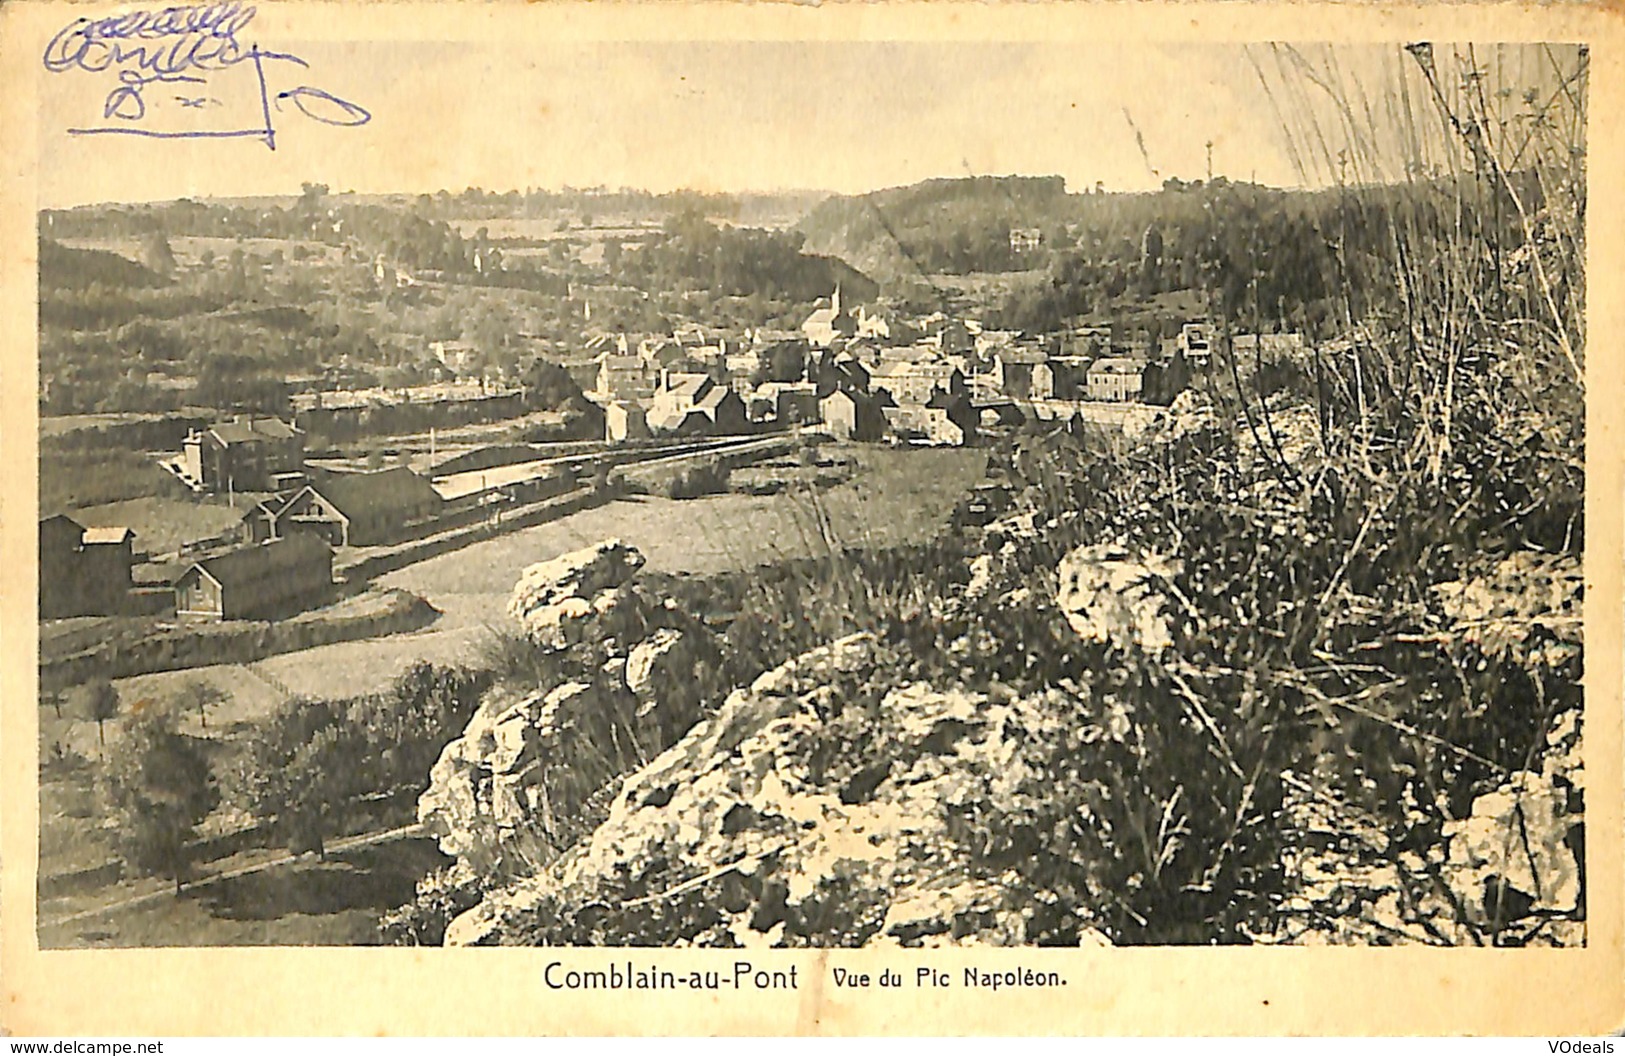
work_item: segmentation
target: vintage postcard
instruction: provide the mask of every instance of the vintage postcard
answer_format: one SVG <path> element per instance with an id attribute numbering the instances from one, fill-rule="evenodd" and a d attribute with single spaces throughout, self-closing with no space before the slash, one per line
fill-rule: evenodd
<path id="1" fill-rule="evenodd" d="M 1622 44 L 1619 18 L 1583 7 L 993 4 L 281 4 L 36 3 L 1 9 L 5 329 L 4 1028 L 58 1034 L 952 1033 L 1600 1033 L 1625 1026 L 1621 843 L 1620 347 Z"/>

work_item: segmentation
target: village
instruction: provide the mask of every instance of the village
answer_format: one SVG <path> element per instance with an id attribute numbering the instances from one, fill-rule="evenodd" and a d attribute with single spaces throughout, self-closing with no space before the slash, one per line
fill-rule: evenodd
<path id="1" fill-rule="evenodd" d="M 176 551 L 155 554 L 128 525 L 84 526 L 62 513 L 40 521 L 41 618 L 140 615 L 188 620 L 275 619 L 329 603 L 339 583 L 357 584 L 380 551 L 474 527 L 482 533 L 536 523 L 532 513 L 571 494 L 589 495 L 594 479 L 641 462 L 691 462 L 726 454 L 735 462 L 780 451 L 785 437 L 909 446 L 972 446 L 1029 421 L 1134 429 L 1212 363 L 1214 335 L 1207 321 L 1189 321 L 1154 347 L 1145 332 L 1114 335 L 1113 326 L 1081 326 L 1064 333 L 1028 335 L 938 313 L 911 318 L 844 299 L 839 286 L 807 316 L 799 331 L 752 327 L 737 334 L 689 323 L 668 334 L 599 334 L 586 343 L 590 358 L 573 372 L 604 421 L 602 441 L 435 449 L 435 427 L 523 415 L 525 393 L 479 373 L 467 344 L 437 341 L 430 351 L 453 381 L 400 389 L 318 391 L 294 395 L 292 418 L 242 413 L 187 432 L 181 448 L 158 463 L 193 495 L 227 496 L 240 521 L 219 534 L 186 540 Z M 391 468 L 368 468 L 356 460 L 307 450 L 308 435 L 341 436 L 393 414 L 428 443 Z M 1235 352 L 1302 353 L 1301 334 L 1234 335 Z"/>
<path id="2" fill-rule="evenodd" d="M 843 589 L 834 580 L 998 538 L 1053 500 L 1041 452 L 1122 447 L 1220 409 L 1225 393 L 1300 374 L 1329 333 L 1301 315 L 1248 324 L 1157 272 L 1178 272 L 1149 229 L 1099 249 L 1079 224 L 987 231 L 978 271 L 878 278 L 804 244 L 808 200 L 762 198 L 765 228 L 736 228 L 723 219 L 738 203 L 610 192 L 362 198 L 310 186 L 299 200 L 49 211 L 43 216 L 40 405 L 39 634 L 42 937 L 54 945 L 103 941 L 80 918 L 128 898 L 145 908 L 115 914 L 119 942 L 183 933 L 202 943 L 267 941 L 268 932 L 195 900 L 155 904 L 159 882 L 126 865 L 95 775 L 120 758 L 131 718 L 157 707 L 211 763 L 222 797 L 198 822 L 187 858 L 212 871 L 284 869 L 300 886 L 366 862 L 352 905 L 313 917 L 279 910 L 267 928 L 287 941 L 378 942 L 380 915 L 412 899 L 412 884 L 444 862 L 427 827 L 406 825 L 438 750 L 461 728 L 485 678 L 528 664 L 507 605 L 531 566 L 624 545 L 681 613 L 680 597 L 769 590 L 747 602 L 698 603 L 684 616 L 733 639 L 746 675 L 765 658 L 742 611 L 793 609 L 771 593 L 804 577 L 814 593 Z M 307 830 L 303 812 L 262 798 L 283 735 L 299 736 L 308 709 L 395 708 L 428 695 L 450 710 L 410 735 L 388 775 L 312 757 L 311 783 L 358 782 L 356 803 Z M 1098 251 L 1105 292 L 1088 308 L 1053 278 Z M 276 858 L 276 849 L 321 849 L 346 848 L 334 862 Z M 1056 319 L 1020 307 L 1061 295 L 1072 299 Z M 996 191 L 973 183 L 960 187 L 972 209 Z M 258 897 L 227 883 L 227 899 Z M 642 650 L 672 645 L 661 631 Z"/>
<path id="3" fill-rule="evenodd" d="M 32 936 L 39 948 L 395 945 L 752 950 L 1452 945 L 1486 948 L 1600 946 L 1586 857 L 1590 559 L 1604 546 L 1588 489 L 1585 47 L 1562 44 L 1086 48 L 1029 41 L 991 48 L 950 39 L 577 45 L 462 67 L 513 135 L 460 141 L 424 110 L 418 175 L 314 161 L 290 131 L 262 181 L 89 181 L 59 165 L 36 224 L 38 619 L 30 741 L 38 776 Z M 572 54 L 590 75 L 568 96 L 539 83 L 522 111 L 502 89 Z"/>

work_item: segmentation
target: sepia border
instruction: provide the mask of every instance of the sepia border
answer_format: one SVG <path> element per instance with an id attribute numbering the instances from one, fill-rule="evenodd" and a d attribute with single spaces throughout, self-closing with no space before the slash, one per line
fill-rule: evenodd
<path id="1" fill-rule="evenodd" d="M 750 951 L 760 968 L 797 968 L 802 985 L 794 991 L 712 995 L 550 991 L 541 976 L 551 959 L 584 968 L 628 961 L 679 968 L 726 968 L 735 951 L 340 948 L 268 948 L 39 951 L 35 932 L 34 893 L 38 825 L 34 517 L 37 495 L 34 227 L 42 173 L 37 169 L 41 45 L 70 14 L 71 5 L 43 0 L 0 6 L 0 323 L 4 381 L 0 419 L 0 614 L 0 1027 L 8 1032 L 88 1035 L 925 1034 L 1595 1034 L 1625 1028 L 1625 915 L 1621 764 L 1622 552 L 1625 452 L 1620 413 L 1625 340 L 1625 178 L 1625 23 L 1617 5 L 1209 3 L 1122 5 L 1075 3 L 578 4 L 261 3 L 259 18 L 280 35 L 312 40 L 710 39 L 1143 41 L 1203 43 L 1255 41 L 1550 40 L 1590 44 L 1588 409 L 1587 413 L 1586 714 L 1588 945 L 1579 950 L 1221 948 Z M 913 971 L 926 963 L 958 973 L 960 967 L 1057 969 L 1069 983 L 1063 989 L 835 989 L 830 969 Z M 474 114 L 460 131 L 499 130 L 500 114 Z"/>

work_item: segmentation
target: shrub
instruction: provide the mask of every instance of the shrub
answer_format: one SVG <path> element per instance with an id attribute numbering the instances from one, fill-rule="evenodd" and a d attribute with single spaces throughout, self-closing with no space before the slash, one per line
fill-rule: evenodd
<path id="1" fill-rule="evenodd" d="M 158 706 L 147 706 L 129 717 L 118 750 L 103 770 L 102 791 L 119 850 L 126 863 L 147 874 L 173 877 L 179 895 L 191 861 L 191 843 L 197 826 L 220 801 L 207 757 L 195 740 L 177 731 L 175 713 Z"/>

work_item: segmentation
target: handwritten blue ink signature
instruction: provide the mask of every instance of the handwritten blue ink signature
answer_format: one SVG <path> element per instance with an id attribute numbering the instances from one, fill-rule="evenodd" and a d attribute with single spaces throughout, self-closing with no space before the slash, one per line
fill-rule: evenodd
<path id="1" fill-rule="evenodd" d="M 139 11 L 98 19 L 78 18 L 59 31 L 47 46 L 42 61 L 49 72 L 115 73 L 117 82 L 105 99 L 102 118 L 122 123 L 67 129 L 73 135 L 121 134 L 160 138 L 255 138 L 275 151 L 277 134 L 272 115 L 288 104 L 309 118 L 330 125 L 353 127 L 367 124 L 373 116 L 362 107 L 316 87 L 301 84 L 272 94 L 266 75 L 267 63 L 285 63 L 306 70 L 310 64 L 296 55 L 261 48 L 257 42 L 245 44 L 238 38 L 256 16 L 256 8 L 236 0 L 221 0 L 217 3 Z M 145 91 L 154 84 L 208 86 L 210 73 L 222 73 L 247 64 L 258 83 L 259 123 L 251 127 L 163 130 L 139 125 L 149 112 Z M 204 90 L 192 87 L 173 97 L 185 111 L 223 105 Z"/>

